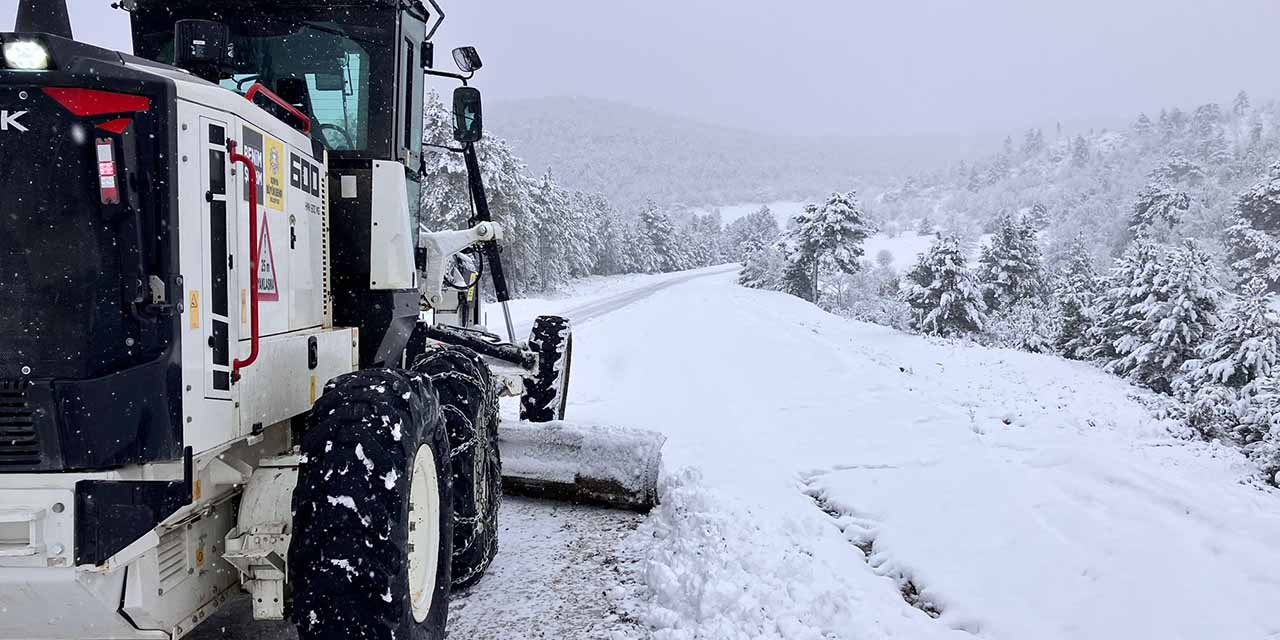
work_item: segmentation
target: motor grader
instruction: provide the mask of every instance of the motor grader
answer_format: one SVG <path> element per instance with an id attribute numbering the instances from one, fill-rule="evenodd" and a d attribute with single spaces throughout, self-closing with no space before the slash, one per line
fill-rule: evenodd
<path id="1" fill-rule="evenodd" d="M 480 92 L 463 85 L 454 94 L 456 148 L 467 160 L 474 219 L 469 229 L 426 229 L 419 200 L 425 173 L 421 112 L 427 77 L 467 84 L 482 62 L 473 48 L 454 51 L 458 72 L 437 70 L 431 39 L 444 14 L 415 0 L 125 0 L 116 7 L 129 13 L 135 52 L 130 55 L 74 41 L 64 0 L 22 0 L 14 33 L 0 33 L 0 524 L 0 640 L 180 638 L 243 589 L 258 619 L 292 619 L 301 638 L 443 638 L 451 589 L 478 581 L 497 551 L 496 519 L 504 474 L 499 446 L 499 396 L 518 396 L 523 419 L 544 424 L 563 418 L 572 342 L 567 319 L 539 317 L 528 340 L 518 340 L 508 312 L 506 341 L 484 329 L 481 299 L 508 297 L 499 248 L 503 228 L 490 217 L 474 149 L 482 133 Z M 515 482 L 515 486 L 587 499 L 606 498 L 627 483 L 573 474 L 574 453 L 563 456 L 564 478 Z M 552 422 L 547 433 L 524 431 L 522 450 L 591 449 Z M 613 501 L 628 506 L 652 504 L 651 488 Z"/>

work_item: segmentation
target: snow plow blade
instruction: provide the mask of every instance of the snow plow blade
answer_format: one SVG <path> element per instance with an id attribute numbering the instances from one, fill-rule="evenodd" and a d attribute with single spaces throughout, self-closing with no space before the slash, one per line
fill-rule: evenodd
<path id="1" fill-rule="evenodd" d="M 564 422 L 532 423 L 524 422 L 504 423 L 498 428 L 504 491 L 511 494 L 642 512 L 649 512 L 658 502 L 657 483 L 661 461 L 661 449 L 666 439 L 663 434 L 633 429 L 580 425 Z"/>

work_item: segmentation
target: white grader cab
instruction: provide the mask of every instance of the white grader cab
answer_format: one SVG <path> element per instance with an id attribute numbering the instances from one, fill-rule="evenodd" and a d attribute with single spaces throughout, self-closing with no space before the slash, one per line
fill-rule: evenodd
<path id="1" fill-rule="evenodd" d="M 64 2 L 23 0 L 15 33 L 0 34 L 0 512 L 0 640 L 180 638 L 241 590 L 249 591 L 256 618 L 293 619 L 302 638 L 443 638 L 450 588 L 478 581 L 497 549 L 496 520 L 503 473 L 498 453 L 498 395 L 522 395 L 522 416 L 537 423 L 563 418 L 570 335 L 566 320 L 541 318 L 529 343 L 504 342 L 479 328 L 479 280 L 456 274 L 459 251 L 484 259 L 500 300 L 507 299 L 497 246 L 502 230 L 491 220 L 477 172 L 470 177 L 478 208 L 472 229 L 424 231 L 420 222 L 424 73 L 467 81 L 480 62 L 472 49 L 456 52 L 462 74 L 433 71 L 430 37 L 443 15 L 417 0 L 128 0 L 136 57 L 73 41 Z M 514 488 L 641 508 L 651 505 L 658 444 L 641 439 L 626 445 L 646 456 L 622 482 L 574 475 L 574 455 L 564 456 L 560 480 L 515 482 Z M 465 86 L 455 95 L 456 135 L 471 167 L 480 133 L 479 94 Z M 524 427 L 523 442 L 589 450 L 563 426 L 535 438 Z"/>

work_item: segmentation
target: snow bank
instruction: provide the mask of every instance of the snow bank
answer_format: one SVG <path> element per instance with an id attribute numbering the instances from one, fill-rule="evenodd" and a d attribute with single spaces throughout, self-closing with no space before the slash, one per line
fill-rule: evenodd
<path id="1" fill-rule="evenodd" d="M 897 637 L 919 639 L 968 636 L 936 624 L 920 611 L 906 605 L 891 582 L 869 571 L 858 550 L 839 537 L 836 529 L 798 496 L 788 504 L 757 508 L 720 491 L 706 487 L 697 471 L 687 469 L 664 481 L 662 505 L 628 543 L 647 555 L 644 568 L 650 601 L 639 617 L 655 630 L 655 640 L 740 640 L 755 639 L 816 640 L 834 638 Z M 789 517 L 778 518 L 778 506 L 789 507 Z"/>

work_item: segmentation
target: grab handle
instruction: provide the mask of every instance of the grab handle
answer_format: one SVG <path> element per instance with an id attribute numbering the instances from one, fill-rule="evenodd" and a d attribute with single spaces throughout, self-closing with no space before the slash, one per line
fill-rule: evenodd
<path id="1" fill-rule="evenodd" d="M 250 320 L 251 342 L 249 355 L 243 359 L 238 358 L 233 362 L 232 382 L 240 380 L 240 371 L 254 363 L 258 357 L 260 336 L 259 317 L 259 293 L 256 273 L 260 258 L 257 210 L 257 191 L 258 181 L 255 166 L 250 158 L 237 152 L 237 143 L 233 140 L 228 140 L 229 158 L 233 164 L 244 164 L 248 180 L 250 265 Z"/>

